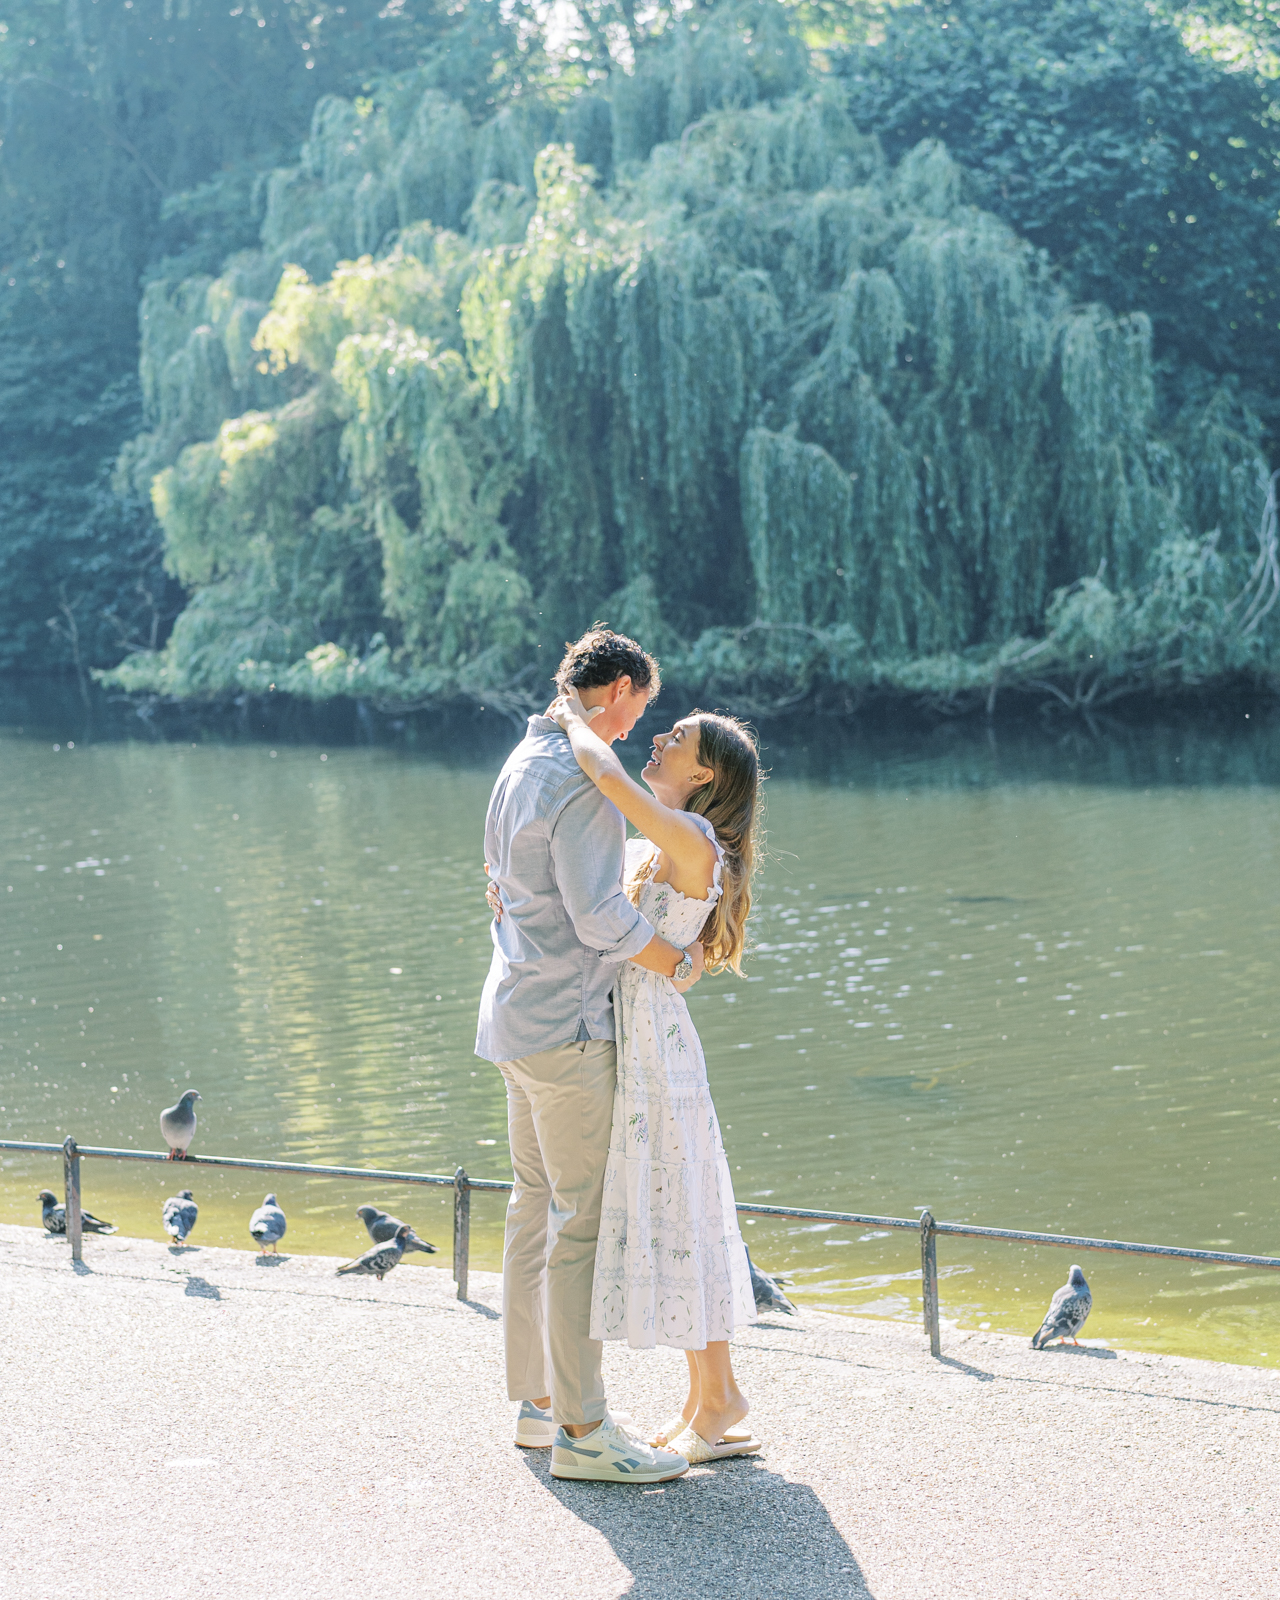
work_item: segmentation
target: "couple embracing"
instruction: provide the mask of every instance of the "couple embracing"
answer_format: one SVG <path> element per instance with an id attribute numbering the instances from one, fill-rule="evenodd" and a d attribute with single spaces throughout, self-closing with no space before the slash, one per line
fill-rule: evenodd
<path id="1" fill-rule="evenodd" d="M 728 1340 L 755 1312 L 749 1269 L 702 1050 L 682 994 L 708 969 L 739 968 L 750 901 L 760 775 L 756 743 L 735 719 L 695 712 L 655 739 L 641 785 L 630 779 L 610 745 L 627 737 L 661 686 L 657 663 L 630 639 L 598 627 L 570 647 L 555 677 L 560 694 L 545 716 L 535 716 L 496 780 L 484 829 L 495 950 L 481 1005 L 476 1054 L 497 1064 L 506 1082 L 514 1186 L 506 1218 L 503 1305 L 508 1396 L 519 1403 L 516 1444 L 551 1448 L 551 1475 L 561 1478 L 646 1484 L 679 1476 L 692 1464 L 758 1450 L 732 1370 Z M 686 1351 L 689 1393 L 668 1424 L 646 1437 L 607 1405 L 600 1362 L 605 1338 Z M 624 817 L 643 836 L 627 843 Z"/>

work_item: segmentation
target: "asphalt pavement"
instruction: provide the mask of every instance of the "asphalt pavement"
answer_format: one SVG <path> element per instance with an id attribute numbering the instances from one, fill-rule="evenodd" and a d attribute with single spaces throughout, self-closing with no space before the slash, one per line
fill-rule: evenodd
<path id="1" fill-rule="evenodd" d="M 499 1279 L 473 1271 L 470 1302 L 458 1303 L 447 1268 L 404 1263 L 383 1282 L 336 1277 L 332 1258 L 189 1248 L 124 1238 L 85 1238 L 83 1268 L 73 1268 L 67 1245 L 34 1229 L 0 1225 L 0 1596 L 37 1600 L 214 1596 L 222 1600 L 471 1600 L 685 1600 L 691 1596 L 873 1600 L 1280 1600 L 1280 1372 L 1084 1346 L 1037 1353 L 1009 1335 L 948 1332 L 939 1362 L 912 1326 L 810 1312 L 769 1318 L 735 1340 L 735 1360 L 763 1449 L 758 1457 L 696 1469 L 656 1487 L 567 1484 L 549 1478 L 547 1453 L 515 1450 L 503 1384 Z M 680 1396 L 683 1356 L 606 1347 L 610 1401 L 648 1426 L 662 1422 Z"/>

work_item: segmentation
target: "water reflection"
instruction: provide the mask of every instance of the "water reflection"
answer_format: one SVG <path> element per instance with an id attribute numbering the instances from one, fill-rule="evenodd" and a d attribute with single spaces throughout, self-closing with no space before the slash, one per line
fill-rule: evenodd
<path id="1" fill-rule="evenodd" d="M 914 732 L 796 723 L 767 731 L 771 843 L 747 981 L 707 980 L 692 995 L 741 1197 L 902 1216 L 920 1207 L 974 1222 L 1276 1253 L 1273 978 L 1280 939 L 1275 896 L 1280 727 L 1243 709 L 1217 721 L 1102 731 L 950 727 Z M 0 964 L 0 1123 L 11 1136 L 156 1146 L 158 1110 L 187 1085 L 201 1089 L 200 1150 L 507 1176 L 503 1101 L 497 1073 L 471 1055 L 476 999 L 488 956 L 479 830 L 491 780 L 513 735 L 503 724 L 415 724 L 416 748 L 356 742 L 357 727 L 294 743 L 223 737 L 97 737 L 10 701 L 0 742 L 0 838 L 7 939 Z M 1085 1264 L 1096 1298 L 1087 1334 L 1134 1344 L 1269 1362 L 1280 1356 L 1280 1283 L 1256 1271 L 1218 1271 L 1105 1257 Z M 747 1237 L 761 1266 L 789 1271 L 801 1300 L 884 1315 L 918 1314 L 918 1259 L 912 1239 L 759 1220 Z M 1067 1266 L 1059 1252 L 941 1241 L 944 1314 L 1030 1333 Z M 354 1206 L 375 1197 L 447 1245 L 446 1198 L 322 1182 L 282 1189 L 291 1249 L 348 1252 L 360 1241 Z M 91 1166 L 89 1203 L 131 1232 L 158 1232 L 159 1202 L 177 1186 L 171 1171 Z M 248 1244 L 247 1215 L 262 1198 L 256 1178 L 200 1172 L 198 1243 Z M 51 1163 L 5 1158 L 0 1216 L 30 1223 Z M 475 1260 L 497 1264 L 498 1206 L 477 1198 Z"/>

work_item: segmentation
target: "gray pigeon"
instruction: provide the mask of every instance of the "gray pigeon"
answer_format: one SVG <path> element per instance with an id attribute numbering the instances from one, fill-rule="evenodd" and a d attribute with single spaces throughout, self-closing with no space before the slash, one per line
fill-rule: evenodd
<path id="1" fill-rule="evenodd" d="M 1067 1283 L 1055 1292 L 1043 1322 L 1031 1342 L 1033 1349 L 1044 1349 L 1051 1340 L 1071 1338 L 1078 1345 L 1078 1335 L 1091 1311 L 1092 1295 L 1081 1268 L 1077 1265 L 1072 1265 Z"/>
<path id="2" fill-rule="evenodd" d="M 747 1251 L 747 1257 L 755 1303 L 757 1310 L 778 1311 L 794 1315 L 797 1309 L 783 1293 L 779 1280 L 763 1272 L 754 1265 Z"/>
<path id="3" fill-rule="evenodd" d="M 400 1220 L 373 1206 L 367 1204 L 357 1208 L 356 1214 L 364 1223 L 372 1241 L 377 1244 L 388 1242 L 395 1237 L 402 1224 Z M 426 1253 L 437 1253 L 437 1247 L 419 1238 L 410 1225 L 404 1248 L 406 1252 L 419 1251 Z"/>
<path id="4" fill-rule="evenodd" d="M 176 1244 L 183 1245 L 196 1224 L 198 1213 L 198 1207 L 189 1189 L 184 1189 L 165 1201 L 162 1208 L 162 1222 L 165 1230 Z"/>
<path id="5" fill-rule="evenodd" d="M 184 1159 L 195 1134 L 197 1119 L 193 1104 L 202 1098 L 198 1091 L 187 1090 L 175 1105 L 162 1111 L 160 1118 L 161 1133 L 170 1147 L 170 1159 Z"/>
<path id="6" fill-rule="evenodd" d="M 398 1264 L 405 1250 L 410 1229 L 408 1225 L 401 1223 L 391 1241 L 372 1246 L 356 1259 L 337 1268 L 337 1274 L 375 1275 L 379 1281 Z"/>
<path id="7" fill-rule="evenodd" d="M 278 1204 L 275 1193 L 268 1193 L 264 1198 L 262 1206 L 253 1212 L 248 1230 L 259 1244 L 260 1253 L 265 1253 L 268 1244 L 278 1255 L 278 1242 L 284 1236 L 287 1226 L 285 1214 Z"/>
<path id="8" fill-rule="evenodd" d="M 43 1225 L 50 1234 L 66 1235 L 65 1207 L 52 1191 L 45 1189 L 37 1196 L 41 1200 Z M 104 1234 L 113 1234 L 118 1231 L 116 1226 L 97 1218 L 87 1211 L 81 1210 L 82 1231 Z"/>

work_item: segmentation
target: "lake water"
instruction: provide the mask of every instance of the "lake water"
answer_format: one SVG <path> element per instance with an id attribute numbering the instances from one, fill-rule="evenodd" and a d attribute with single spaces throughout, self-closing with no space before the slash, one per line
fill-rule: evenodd
<path id="1" fill-rule="evenodd" d="M 1276 1074 L 1280 722 L 1242 709 L 1188 727 L 859 730 L 801 719 L 767 730 L 770 858 L 762 875 L 748 978 L 705 980 L 692 995 L 740 1198 L 902 1216 L 928 1204 L 939 1218 L 1257 1253 L 1280 1254 L 1280 1077 Z M 158 1110 L 189 1084 L 202 1091 L 198 1151 L 508 1177 L 503 1094 L 496 1070 L 472 1056 L 476 1002 L 489 955 L 480 837 L 488 789 L 514 734 L 501 722 L 418 724 L 415 744 L 213 737 L 96 736 L 74 715 L 10 700 L 0 706 L 0 1125 L 9 1137 L 156 1148 Z M 1280 1365 L 1280 1273 L 1082 1256 L 1096 1299 L 1087 1334 L 1126 1346 Z M 745 1230 L 756 1261 L 791 1275 L 796 1298 L 816 1306 L 911 1319 L 919 1315 L 919 1251 L 913 1236 L 760 1221 Z M 1029 1335 L 1073 1257 L 1061 1250 L 940 1240 L 943 1317 Z M 292 1251 L 357 1252 L 364 1242 L 353 1206 L 380 1199 L 447 1246 L 449 1207 L 444 1194 L 280 1178 Z M 179 1169 L 87 1161 L 85 1203 L 129 1233 L 158 1235 L 159 1203 L 179 1186 Z M 251 1247 L 246 1223 L 269 1178 L 195 1170 L 184 1175 L 202 1206 L 196 1241 Z M 61 1159 L 4 1154 L 0 1218 L 37 1223 L 36 1189 L 61 1186 Z M 501 1200 L 474 1198 L 473 1262 L 500 1265 Z"/>

